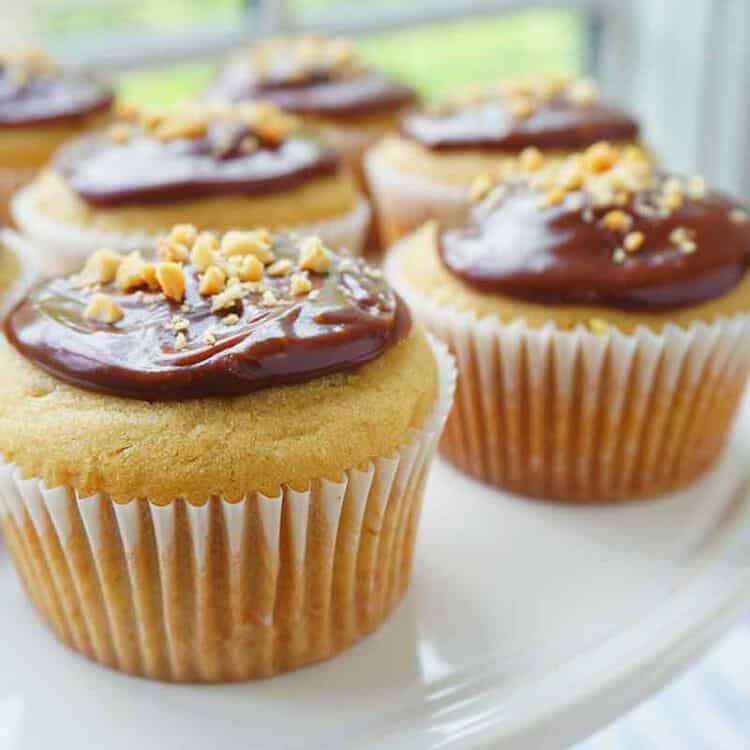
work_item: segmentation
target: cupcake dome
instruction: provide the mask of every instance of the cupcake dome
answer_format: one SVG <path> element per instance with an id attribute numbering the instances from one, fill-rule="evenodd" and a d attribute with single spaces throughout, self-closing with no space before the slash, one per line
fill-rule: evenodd
<path id="1" fill-rule="evenodd" d="M 411 112 L 402 119 L 399 134 L 383 141 L 368 157 L 368 175 L 387 238 L 391 243 L 432 217 L 446 224 L 461 222 L 468 207 L 466 188 L 478 174 L 490 173 L 494 177 L 504 177 L 515 168 L 515 161 L 523 152 L 524 158 L 535 159 L 540 150 L 548 160 L 561 158 L 603 140 L 625 144 L 638 143 L 639 125 L 628 113 L 600 99 L 593 82 L 583 79 L 538 78 L 525 80 L 511 80 L 467 90 L 425 110 Z"/>
<path id="2" fill-rule="evenodd" d="M 333 150 L 299 131 L 296 122 L 271 105 L 258 103 L 239 107 L 192 105 L 167 113 L 129 112 L 130 118 L 102 131 L 66 144 L 56 154 L 50 168 L 14 199 L 14 218 L 23 231 L 68 271 L 101 246 L 121 250 L 137 249 L 174 224 L 189 220 L 201 229 L 223 231 L 233 227 L 251 228 L 255 226 L 314 228 L 328 243 L 358 252 L 369 220 L 369 208 Z"/>
<path id="3" fill-rule="evenodd" d="M 8 204 L 12 193 L 46 163 L 56 148 L 67 139 L 86 130 L 103 125 L 108 120 L 113 101 L 113 93 L 109 87 L 90 77 L 65 70 L 38 52 L 27 50 L 0 53 L 0 187 L 2 203 L 2 218 L 8 219 Z"/>
<path id="4" fill-rule="evenodd" d="M 220 71 L 207 93 L 208 97 L 237 101 L 261 98 L 271 100 L 284 110 L 300 116 L 308 126 L 317 130 L 321 136 L 341 150 L 358 174 L 361 169 L 361 160 L 364 150 L 397 124 L 398 117 L 418 100 L 412 89 L 364 63 L 357 55 L 353 43 L 345 38 L 328 38 L 312 35 L 271 38 L 233 56 Z"/>
<path id="5" fill-rule="evenodd" d="M 337 255 L 317 238 L 254 230 L 213 235 L 182 224 L 153 248 L 122 257 L 107 249 L 93 254 L 79 273 L 38 286 L 9 316 L 5 329 L 10 343 L 1 345 L 0 449 L 8 463 L 1 468 L 3 530 L 20 572 L 38 608 L 63 640 L 96 660 L 122 670 L 158 679 L 211 682 L 269 676 L 333 655 L 376 627 L 398 602 L 408 582 L 425 472 L 451 399 L 450 364 L 440 346 L 433 347 L 377 271 L 358 259 Z M 53 523 L 35 524 L 42 506 Z"/>
<path id="6" fill-rule="evenodd" d="M 495 185 L 480 179 L 474 190 L 477 202 L 464 226 L 442 230 L 429 226 L 404 241 L 389 262 L 388 275 L 427 326 L 444 337 L 458 356 L 460 375 L 459 397 L 442 445 L 447 456 L 461 468 L 486 480 L 532 496 L 568 500 L 612 500 L 648 496 L 680 487 L 711 467 L 719 455 L 745 385 L 749 366 L 750 222 L 744 207 L 727 197 L 707 189 L 702 179 L 660 175 L 635 150 L 601 143 L 546 170 L 543 161 L 535 169 Z"/>

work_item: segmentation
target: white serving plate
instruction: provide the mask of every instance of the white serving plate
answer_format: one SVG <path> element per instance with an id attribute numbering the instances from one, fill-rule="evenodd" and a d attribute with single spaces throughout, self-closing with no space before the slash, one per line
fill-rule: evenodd
<path id="1" fill-rule="evenodd" d="M 315 750 L 518 748 L 539 749 L 568 747 L 648 695 L 696 657 L 746 611 L 750 596 L 750 548 L 742 538 L 750 526 L 750 497 L 745 486 L 750 458 L 750 410 L 745 410 L 721 467 L 690 490 L 649 502 L 611 507 L 565 507 L 527 501 L 492 490 L 438 462 L 431 475 L 413 587 L 404 604 L 379 632 L 333 661 L 261 683 L 215 687 L 169 686 L 125 677 L 91 664 L 57 643 L 26 604 L 6 557 L 0 553 L 0 750 L 206 750 L 213 748 L 252 750 Z"/>

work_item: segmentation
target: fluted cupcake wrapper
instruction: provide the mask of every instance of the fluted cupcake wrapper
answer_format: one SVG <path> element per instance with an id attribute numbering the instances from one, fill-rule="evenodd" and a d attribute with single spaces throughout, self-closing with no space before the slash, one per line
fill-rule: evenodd
<path id="1" fill-rule="evenodd" d="M 668 323 L 659 334 L 642 326 L 630 335 L 611 327 L 605 334 L 595 334 L 581 326 L 571 331 L 560 330 L 551 322 L 534 329 L 521 320 L 505 323 L 436 304 L 414 290 L 399 270 L 399 247 L 388 258 L 386 275 L 428 330 L 442 338 L 456 358 L 459 375 L 455 401 L 440 447 L 441 453 L 462 470 L 485 481 L 533 497 L 571 501 L 610 501 L 652 496 L 687 484 L 712 466 L 721 453 L 745 389 L 750 368 L 750 315 L 742 314 L 708 323 L 698 321 L 685 328 Z"/>
<path id="2" fill-rule="evenodd" d="M 21 300 L 40 277 L 40 269 L 36 252 L 32 246 L 14 231 L 9 229 L 0 230 L 0 243 L 6 246 L 17 258 L 19 267 L 17 276 L 13 280 L 8 287 L 0 291 L 0 322 L 9 311 Z"/>
<path id="3" fill-rule="evenodd" d="M 59 221 L 43 214 L 36 207 L 36 185 L 32 183 L 16 193 L 12 201 L 11 210 L 15 223 L 36 247 L 45 260 L 45 268 L 49 275 L 69 273 L 78 270 L 90 254 L 104 247 L 120 252 L 146 249 L 155 242 L 158 236 L 147 232 L 109 232 Z M 358 255 L 362 253 L 370 224 L 371 211 L 367 199 L 361 198 L 347 214 L 317 222 L 311 222 L 287 227 L 290 231 L 318 236 L 331 247 Z"/>
<path id="4" fill-rule="evenodd" d="M 338 480 L 316 479 L 304 491 L 285 486 L 274 498 L 254 490 L 238 503 L 215 497 L 201 503 L 180 499 L 164 505 L 141 499 L 119 504 L 103 493 L 83 498 L 72 487 L 48 487 L 38 478 L 25 478 L 14 464 L 0 464 L 0 521 L 14 561 L 31 598 L 57 635 L 78 651 L 103 664 L 133 674 L 170 681 L 218 682 L 266 677 L 330 657 L 377 627 L 397 604 L 408 585 L 426 474 L 452 401 L 455 379 L 454 363 L 440 342 L 433 342 L 440 382 L 438 401 L 424 427 L 390 456 L 375 457 L 365 466 L 346 471 Z"/>
<path id="5" fill-rule="evenodd" d="M 369 151 L 365 158 L 365 171 L 383 245 L 387 248 L 431 219 L 445 226 L 456 226 L 464 218 L 469 208 L 468 186 L 442 183 L 417 175 L 397 172 L 381 155 L 376 148 Z"/>
<path id="6" fill-rule="evenodd" d="M 32 180 L 38 172 L 38 169 L 22 168 L 0 168 L 0 226 L 10 226 L 13 221 L 11 207 L 13 197 L 18 190 Z"/>

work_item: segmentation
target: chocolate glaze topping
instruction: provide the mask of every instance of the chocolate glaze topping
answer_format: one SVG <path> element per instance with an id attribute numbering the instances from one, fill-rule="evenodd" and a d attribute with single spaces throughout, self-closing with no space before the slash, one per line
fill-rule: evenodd
<path id="1" fill-rule="evenodd" d="M 25 70 L 0 61 L 0 127 L 13 127 L 74 121 L 107 109 L 112 105 L 113 93 L 107 86 L 89 77 L 55 69 Z"/>
<path id="2" fill-rule="evenodd" d="M 80 387 L 110 394 L 147 400 L 177 400 L 198 397 L 245 394 L 265 388 L 308 381 L 327 374 L 350 370 L 376 358 L 408 332 L 411 324 L 407 308 L 376 272 L 357 259 L 346 259 L 330 254 L 334 261 L 328 273 L 303 273 L 311 283 L 311 293 L 294 294 L 289 287 L 298 271 L 273 277 L 267 268 L 261 282 L 247 284 L 244 296 L 214 312 L 217 298 L 200 294 L 200 273 L 192 266 L 185 266 L 185 298 L 175 301 L 147 287 L 125 293 L 113 281 L 99 285 L 98 291 L 106 294 L 120 309 L 121 318 L 113 323 L 99 322 L 86 313 L 94 292 L 90 286 L 82 288 L 72 279 L 53 279 L 36 288 L 9 316 L 4 327 L 9 340 L 23 355 L 58 378 Z M 297 261 L 299 241 L 289 235 L 277 236 L 273 246 L 276 259 Z"/>
<path id="3" fill-rule="evenodd" d="M 236 102 L 260 98 L 272 101 L 282 109 L 291 113 L 347 118 L 394 111 L 416 103 L 416 94 L 412 89 L 380 72 L 369 68 L 359 59 L 350 39 L 303 36 L 269 39 L 233 59 L 221 69 L 215 81 L 207 92 L 207 96 Z"/>
<path id="4" fill-rule="evenodd" d="M 336 153 L 313 139 L 300 134 L 290 135 L 279 142 L 265 140 L 242 122 L 216 121 L 210 123 L 205 132 L 195 137 L 179 137 L 163 140 L 144 129 L 135 130 L 122 142 L 117 142 L 105 132 L 87 136 L 62 146 L 55 159 L 55 165 L 74 191 L 86 202 L 95 206 L 121 206 L 131 204 L 159 203 L 214 195 L 270 193 L 290 189 L 318 176 L 334 174 L 340 168 Z"/>
<path id="5" fill-rule="evenodd" d="M 467 101 L 448 102 L 445 106 L 411 113 L 404 117 L 401 123 L 402 134 L 428 148 L 437 151 L 472 149 L 492 151 L 517 151 L 532 145 L 541 149 L 581 149 L 601 140 L 616 141 L 635 141 L 640 132 L 637 122 L 623 110 L 599 100 L 593 87 L 582 92 L 585 81 L 574 81 L 567 84 L 567 88 L 538 91 L 532 87 L 512 94 L 486 92 Z"/>
<path id="6" fill-rule="evenodd" d="M 272 101 L 283 110 L 298 114 L 318 115 L 341 118 L 363 116 L 401 109 L 416 103 L 416 94 L 411 88 L 375 71 L 365 71 L 352 77 L 337 78 L 328 72 L 312 72 L 303 79 L 287 80 L 259 81 L 245 63 L 234 62 L 229 64 L 220 74 L 208 93 L 212 96 L 225 98 L 231 101 L 241 101 L 259 97 Z"/>
<path id="7" fill-rule="evenodd" d="M 553 205 L 545 205 L 544 195 L 525 184 L 509 184 L 500 200 L 487 199 L 475 207 L 466 226 L 441 233 L 439 251 L 446 268 L 464 282 L 484 292 L 508 296 L 536 303 L 596 305 L 634 311 L 657 312 L 705 302 L 726 293 L 738 284 L 750 265 L 750 222 L 747 214 L 737 203 L 717 193 L 705 193 L 698 199 L 671 199 L 673 210 L 666 210 L 664 185 L 675 185 L 675 178 L 656 177 L 650 186 L 630 196 L 614 209 L 612 205 L 597 206 L 585 192 L 574 190 L 554 197 Z"/>

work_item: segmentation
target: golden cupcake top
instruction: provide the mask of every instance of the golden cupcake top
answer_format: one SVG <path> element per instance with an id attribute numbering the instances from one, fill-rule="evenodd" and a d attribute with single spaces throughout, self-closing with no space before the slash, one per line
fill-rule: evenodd
<path id="1" fill-rule="evenodd" d="M 433 150 L 477 149 L 482 150 L 519 150 L 529 146 L 559 150 L 584 148 L 600 140 L 619 141 L 636 141 L 639 133 L 638 124 L 627 112 L 601 99 L 596 83 L 592 79 L 537 76 L 517 79 L 504 79 L 486 84 L 470 86 L 421 111 L 411 112 L 401 123 L 402 134 Z"/>
<path id="2" fill-rule="evenodd" d="M 220 236 L 182 223 L 160 238 L 156 246 L 124 256 L 104 248 L 91 255 L 78 274 L 44 283 L 13 311 L 5 325 L 8 339 L 26 357 L 59 378 L 82 387 L 117 395 L 152 400 L 170 400 L 204 396 L 240 394 L 274 386 L 302 382 L 330 373 L 352 369 L 375 358 L 410 330 L 409 312 L 384 282 L 380 271 L 355 258 L 333 252 L 316 236 L 301 237 L 290 233 L 273 234 L 264 229 L 227 232 Z"/>
<path id="3" fill-rule="evenodd" d="M 44 54 L 30 47 L 0 51 L 0 128 L 66 122 L 82 118 L 109 109 L 113 100 L 113 93 L 109 87 L 91 77 L 65 70 Z"/>
<path id="4" fill-rule="evenodd" d="M 696 304 L 718 297 L 739 284 L 750 262 L 750 223 L 746 209 L 732 199 L 708 189 L 701 176 L 683 177 L 658 172 L 640 148 L 600 142 L 561 161 L 548 161 L 538 149 L 530 148 L 521 153 L 515 175 L 497 182 L 488 175 L 478 177 L 470 189 L 470 196 L 476 203 L 465 226 L 443 232 L 439 240 L 442 261 L 450 272 L 480 290 L 548 304 L 595 304 L 633 310 L 656 311 Z"/>
<path id="5" fill-rule="evenodd" d="M 168 202 L 185 198 L 232 194 L 248 195 L 284 191 L 321 175 L 335 174 L 339 167 L 338 155 L 330 148 L 300 131 L 296 120 L 267 101 L 237 105 L 194 103 L 176 109 L 159 111 L 128 108 L 121 110 L 121 118 L 106 131 L 83 137 L 63 146 L 56 155 L 54 165 L 78 196 L 91 205 L 108 206 Z"/>
<path id="6" fill-rule="evenodd" d="M 239 101 L 261 97 L 270 99 L 286 111 L 335 117 L 357 116 L 392 111 L 411 105 L 417 100 L 412 89 L 367 65 L 357 53 L 354 43 L 349 39 L 341 37 L 330 38 L 318 35 L 275 37 L 260 41 L 250 49 L 238 53 L 220 70 L 215 81 L 208 91 L 209 96 Z"/>

